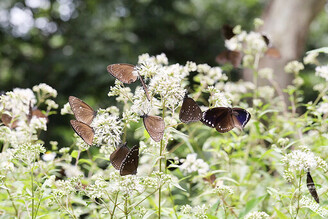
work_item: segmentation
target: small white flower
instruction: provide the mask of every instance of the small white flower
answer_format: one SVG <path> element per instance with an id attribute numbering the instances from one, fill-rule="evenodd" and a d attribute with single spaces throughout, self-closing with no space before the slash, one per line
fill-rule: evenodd
<path id="1" fill-rule="evenodd" d="M 191 153 L 193 154 L 188 154 L 185 160 L 181 166 L 180 167 L 181 170 L 186 173 L 198 172 L 199 175 L 203 175 L 207 173 L 209 170 L 209 165 L 201 159 L 197 159 L 197 154 L 195 153 Z"/>
<path id="2" fill-rule="evenodd" d="M 50 97 L 55 97 L 53 98 L 57 97 L 57 91 L 50 86 L 44 83 L 40 83 L 40 84 L 33 87 L 33 91 L 38 93 L 42 93 L 43 96 L 44 94 L 47 98 Z"/>
<path id="3" fill-rule="evenodd" d="M 52 161 L 53 161 L 56 156 L 56 153 L 54 152 L 46 152 L 43 156 L 42 154 L 42 159 L 47 162 Z"/>
<path id="4" fill-rule="evenodd" d="M 328 65 L 324 66 L 317 66 L 315 69 L 316 73 L 315 71 L 315 74 L 320 77 L 326 79 L 324 80 L 328 81 Z"/>
<path id="5" fill-rule="evenodd" d="M 73 111 L 71 109 L 69 102 L 67 102 L 63 107 L 61 110 L 61 115 L 72 114 L 73 116 Z"/>
<path id="6" fill-rule="evenodd" d="M 267 213 L 263 212 L 252 212 L 248 213 L 245 217 L 245 219 L 264 219 L 269 218 L 269 215 Z"/>

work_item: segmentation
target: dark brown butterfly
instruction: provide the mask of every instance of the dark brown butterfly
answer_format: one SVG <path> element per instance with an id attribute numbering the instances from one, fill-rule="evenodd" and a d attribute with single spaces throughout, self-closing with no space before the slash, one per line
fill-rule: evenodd
<path id="1" fill-rule="evenodd" d="M 225 39 L 229 40 L 230 39 L 234 36 L 236 35 L 233 33 L 233 27 L 227 24 L 225 24 L 221 27 L 221 31 Z"/>
<path id="2" fill-rule="evenodd" d="M 237 51 L 225 50 L 218 55 L 217 54 L 216 61 L 217 63 L 222 65 L 227 63 L 231 63 L 232 64 L 234 68 L 238 68 L 240 66 L 242 59 L 242 57 L 241 52 Z"/>
<path id="3" fill-rule="evenodd" d="M 129 174 L 135 175 L 137 172 L 139 157 L 139 146 L 135 146 L 130 149 L 127 147 L 127 143 L 123 144 L 121 144 L 110 156 L 110 161 L 114 168 L 120 171 L 120 176 L 131 175 Z"/>
<path id="4" fill-rule="evenodd" d="M 129 84 L 130 84 L 136 81 L 138 77 L 138 75 L 134 74 L 133 73 L 135 66 L 130 64 L 120 63 L 122 64 L 115 64 L 109 65 L 107 66 L 107 70 L 111 75 L 119 80 L 124 83 Z"/>
<path id="5" fill-rule="evenodd" d="M 202 112 L 200 108 L 196 102 L 191 98 L 188 97 L 187 94 L 186 94 L 183 100 L 183 102 L 180 110 L 179 117 L 180 121 L 181 121 L 184 123 L 188 123 L 193 122 L 200 121 L 200 120 L 202 116 Z"/>
<path id="6" fill-rule="evenodd" d="M 30 101 L 29 108 L 29 112 L 27 116 L 28 123 L 30 123 L 31 120 L 33 116 L 37 117 L 38 118 L 45 118 L 47 123 L 49 122 L 49 121 L 48 117 L 40 110 L 36 108 L 38 107 L 34 107 L 33 109 L 32 104 Z"/>
<path id="7" fill-rule="evenodd" d="M 93 140 L 94 136 L 94 132 L 93 128 L 89 126 L 90 125 L 84 123 L 80 121 L 74 120 L 70 120 L 70 123 L 73 129 L 76 133 L 78 135 L 89 145 L 92 145 Z"/>
<path id="8" fill-rule="evenodd" d="M 265 54 L 273 58 L 280 58 L 281 56 L 280 52 L 279 51 L 279 50 L 274 47 L 273 46 L 271 42 L 271 41 L 267 35 L 263 34 L 262 33 L 262 37 L 268 48 Z"/>
<path id="9" fill-rule="evenodd" d="M 1 120 L 3 124 L 11 129 L 15 129 L 18 125 L 18 120 L 15 119 L 14 121 L 13 118 L 7 114 L 3 113 L 1 116 Z"/>
<path id="10" fill-rule="evenodd" d="M 151 116 L 146 114 L 140 117 L 144 118 L 143 119 L 143 122 L 146 129 L 150 136 L 155 142 L 159 142 L 163 137 L 165 126 L 164 120 L 161 117 L 157 116 Z"/>
<path id="11" fill-rule="evenodd" d="M 311 176 L 309 170 L 307 173 L 307 187 L 310 193 L 316 202 L 319 203 L 319 199 L 315 186 L 314 182 Z"/>
<path id="12" fill-rule="evenodd" d="M 135 66 L 130 64 L 120 63 L 122 64 L 115 64 L 109 65 L 107 66 L 107 70 L 111 75 L 119 80 L 123 83 L 130 84 L 136 81 L 139 76 L 139 78 L 145 92 L 148 101 L 150 101 L 150 97 L 149 94 L 148 89 L 142 78 L 139 73 L 135 74 L 133 74 L 134 69 L 135 71 Z"/>
<path id="13" fill-rule="evenodd" d="M 241 108 L 219 107 L 214 107 L 216 108 L 209 109 L 206 111 L 204 111 L 201 120 L 202 123 L 210 127 L 215 128 L 218 132 L 223 133 L 227 132 L 231 130 L 235 127 L 242 129 L 243 129 L 248 122 L 251 116 L 250 113 L 245 110 Z"/>
<path id="14" fill-rule="evenodd" d="M 86 123 L 84 124 L 90 125 L 96 115 L 96 113 L 90 106 L 80 99 L 76 97 L 72 96 L 69 96 L 69 103 L 76 119 L 81 122 Z"/>
<path id="15" fill-rule="evenodd" d="M 214 186 L 215 188 L 215 184 L 216 176 L 214 174 L 212 174 L 208 176 L 203 178 L 203 180 L 211 184 L 213 188 Z"/>

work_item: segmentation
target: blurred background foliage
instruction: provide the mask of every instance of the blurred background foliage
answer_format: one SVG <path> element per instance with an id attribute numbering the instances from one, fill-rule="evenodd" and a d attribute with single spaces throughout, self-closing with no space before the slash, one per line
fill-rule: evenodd
<path id="1" fill-rule="evenodd" d="M 152 55 L 165 53 L 170 61 L 183 64 L 188 60 L 215 66 L 215 56 L 224 49 L 224 40 L 220 31 L 221 26 L 227 23 L 233 26 L 239 24 L 246 30 L 251 30 L 253 26 L 253 19 L 261 16 L 269 1 L 257 0 L 228 1 L 222 0 L 167 0 L 163 1 L 149 0 L 137 0 L 133 1 L 123 0 L 56 0 L 1 0 L 0 5 L 0 90 L 9 91 L 16 87 L 28 88 L 43 82 L 57 89 L 59 95 L 56 100 L 60 107 L 68 101 L 68 96 L 73 95 L 82 99 L 96 109 L 100 107 L 107 107 L 115 104 L 114 99 L 109 99 L 107 95 L 110 86 L 114 84 L 114 78 L 109 76 L 106 70 L 106 65 L 120 62 L 135 64 L 139 55 L 145 53 Z M 56 140 L 63 146 L 70 144 L 73 131 L 69 131 L 69 117 L 62 117 L 58 109 L 58 114 L 51 116 L 49 130 L 46 136 L 42 136 L 47 140 Z M 307 50 L 324 46 L 328 44 L 328 39 L 326 35 L 328 28 L 327 13 L 324 9 L 312 24 L 307 43 Z"/>

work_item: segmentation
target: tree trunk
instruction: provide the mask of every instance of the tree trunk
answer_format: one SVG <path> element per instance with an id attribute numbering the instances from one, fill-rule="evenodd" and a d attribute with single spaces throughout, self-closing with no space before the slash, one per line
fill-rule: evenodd
<path id="1" fill-rule="evenodd" d="M 265 21 L 261 31 L 269 36 L 274 47 L 275 47 L 280 51 L 281 55 L 280 59 L 271 58 L 266 56 L 260 60 L 259 65 L 260 68 L 267 67 L 274 69 L 275 80 L 278 82 L 282 89 L 287 87 L 291 82 L 293 78 L 293 74 L 286 74 L 283 67 L 290 61 L 299 59 L 303 53 L 309 28 L 312 21 L 315 17 L 324 7 L 326 0 L 271 0 L 267 8 L 264 12 L 262 18 Z M 252 76 L 251 72 L 246 70 L 244 73 L 244 79 L 248 80 L 252 80 Z M 259 84 L 263 84 L 268 83 L 265 81 L 259 81 Z"/>

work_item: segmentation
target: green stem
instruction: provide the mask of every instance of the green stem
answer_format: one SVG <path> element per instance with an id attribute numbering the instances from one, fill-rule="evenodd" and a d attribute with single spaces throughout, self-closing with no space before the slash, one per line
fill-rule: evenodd
<path id="1" fill-rule="evenodd" d="M 117 205 L 118 193 L 117 191 L 114 203 L 113 212 L 112 210 L 111 218 L 114 218 L 114 213 Z"/>
<path id="2" fill-rule="evenodd" d="M 7 187 L 5 188 L 8 188 L 8 189 L 6 189 L 7 192 L 10 200 L 11 200 L 13 208 L 14 208 L 16 217 L 18 218 L 18 211 L 15 204 L 13 199 L 9 191 L 9 190 L 8 186 L 6 184 L 6 183 L 3 184 Z"/>
<path id="3" fill-rule="evenodd" d="M 161 191 L 162 193 L 161 188 L 161 183 L 160 181 L 159 189 L 158 206 L 158 218 L 160 219 L 161 217 Z M 160 151 L 159 168 L 159 172 L 162 172 L 162 163 L 163 147 L 163 139 L 161 139 L 160 146 Z M 164 120 L 165 114 L 165 101 L 163 101 L 163 104 L 162 109 L 163 107 L 162 117 Z"/>
<path id="4" fill-rule="evenodd" d="M 128 219 L 128 205 L 127 207 L 128 203 L 127 196 L 124 196 L 125 200 L 124 208 L 124 212 L 126 219 Z"/>
<path id="5" fill-rule="evenodd" d="M 302 172 L 301 172 L 298 185 L 298 190 L 297 201 L 297 205 L 295 219 L 296 219 L 299 211 L 299 206 L 300 198 L 301 194 L 300 196 L 301 192 L 301 186 Z"/>
<path id="6" fill-rule="evenodd" d="M 31 185 L 32 199 L 32 219 L 34 218 L 34 179 L 33 172 L 33 168 L 32 166 L 31 173 Z"/>

